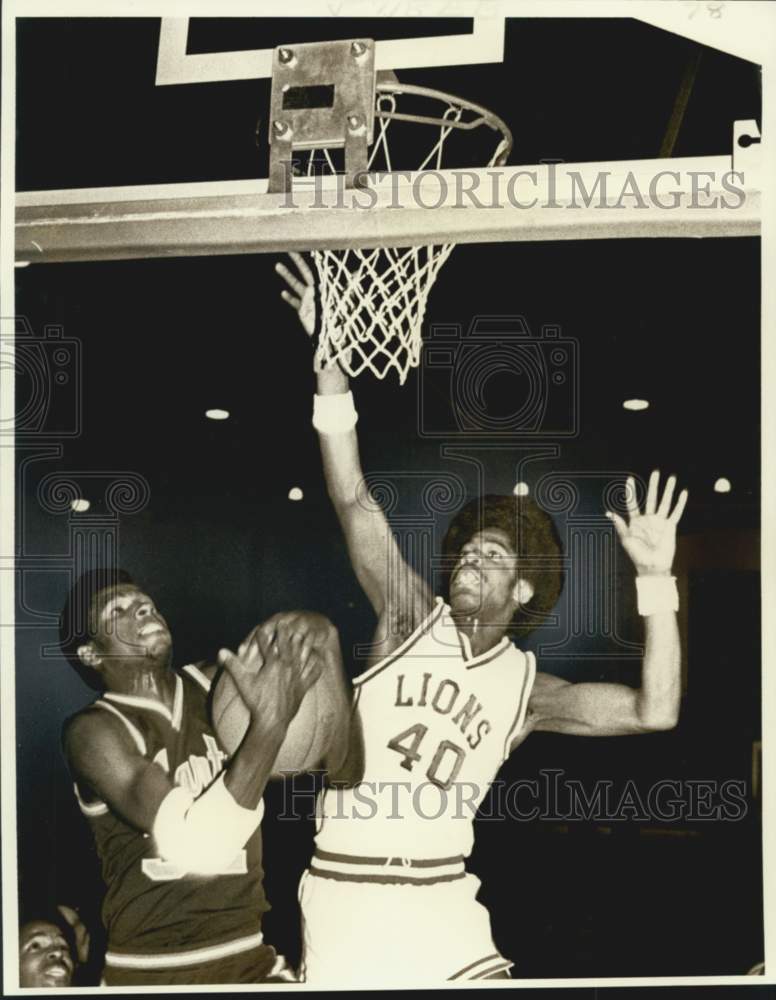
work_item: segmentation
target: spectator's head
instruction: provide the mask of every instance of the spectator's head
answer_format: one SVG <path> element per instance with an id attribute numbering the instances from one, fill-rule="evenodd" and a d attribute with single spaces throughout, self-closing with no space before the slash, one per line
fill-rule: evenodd
<path id="1" fill-rule="evenodd" d="M 20 986 L 26 988 L 70 987 L 76 964 L 76 952 L 74 934 L 67 922 L 56 910 L 28 920 L 21 925 L 19 933 L 19 976 Z"/>

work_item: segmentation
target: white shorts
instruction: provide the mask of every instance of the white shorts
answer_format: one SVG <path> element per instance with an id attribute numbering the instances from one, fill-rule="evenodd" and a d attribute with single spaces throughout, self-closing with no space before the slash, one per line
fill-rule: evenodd
<path id="1" fill-rule="evenodd" d="M 488 912 L 476 899 L 481 881 L 469 873 L 456 880 L 428 885 L 370 883 L 335 880 L 305 872 L 301 878 L 299 895 L 302 912 L 304 949 L 300 977 L 306 983 L 336 986 L 417 986 L 480 979 L 509 969 L 513 963 L 503 958 L 494 947 Z"/>

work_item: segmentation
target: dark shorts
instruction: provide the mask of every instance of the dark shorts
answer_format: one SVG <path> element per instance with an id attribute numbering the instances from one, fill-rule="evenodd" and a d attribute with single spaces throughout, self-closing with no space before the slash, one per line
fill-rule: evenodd
<path id="1" fill-rule="evenodd" d="M 287 969 L 283 960 L 279 959 L 274 949 L 266 944 L 247 951 L 197 965 L 169 969 L 159 968 L 150 970 L 117 968 L 106 965 L 103 976 L 103 984 L 109 986 L 148 986 L 252 983 L 294 981 L 281 969 Z"/>

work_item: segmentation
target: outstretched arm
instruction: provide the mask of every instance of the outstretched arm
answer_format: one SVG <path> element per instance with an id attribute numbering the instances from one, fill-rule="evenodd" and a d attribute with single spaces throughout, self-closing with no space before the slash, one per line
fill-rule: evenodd
<path id="1" fill-rule="evenodd" d="M 618 684 L 596 683 L 572 684 L 545 674 L 538 674 L 530 701 L 527 725 L 530 729 L 580 735 L 622 735 L 644 733 L 673 728 L 677 722 L 680 697 L 680 647 L 676 613 L 676 590 L 671 571 L 676 541 L 676 527 L 686 504 L 687 490 L 682 490 L 672 512 L 671 507 L 676 479 L 670 476 L 658 504 L 659 473 L 655 470 L 650 477 L 644 513 L 640 512 L 635 497 L 635 483 L 631 477 L 627 483 L 628 522 L 612 511 L 606 514 L 613 521 L 620 541 L 635 566 L 640 613 L 645 617 L 645 648 L 640 689 Z"/>
<path id="2" fill-rule="evenodd" d="M 357 417 L 353 408 L 347 376 L 337 366 L 318 371 L 315 424 L 318 431 L 327 489 L 344 533 L 353 568 L 379 619 L 391 623 L 390 635 L 406 635 L 416 627 L 432 607 L 432 596 L 427 586 L 408 566 L 402 556 L 383 511 L 366 486 L 361 466 L 355 424 Z M 315 290 L 312 272 L 300 254 L 290 254 L 300 273 L 295 274 L 282 263 L 275 267 L 289 287 L 280 294 L 296 310 L 307 335 L 312 336 L 315 326 Z"/>

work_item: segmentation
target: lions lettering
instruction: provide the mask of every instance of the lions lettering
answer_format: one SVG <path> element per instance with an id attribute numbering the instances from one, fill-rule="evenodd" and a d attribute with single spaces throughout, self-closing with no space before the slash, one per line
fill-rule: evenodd
<path id="1" fill-rule="evenodd" d="M 446 678 L 438 682 L 433 681 L 432 674 L 425 672 L 422 677 L 419 694 L 412 685 L 417 683 L 417 679 L 411 676 L 408 688 L 413 694 L 405 693 L 405 674 L 398 674 L 395 707 L 430 707 L 440 715 L 449 715 L 457 705 L 459 710 L 451 717 L 451 721 L 466 737 L 466 741 L 471 749 L 475 749 L 492 729 L 490 722 L 483 718 L 478 719 L 472 731 L 467 733 L 469 727 L 482 710 L 483 706 L 472 693 L 467 697 L 462 695 L 458 683 L 452 679 Z"/>

